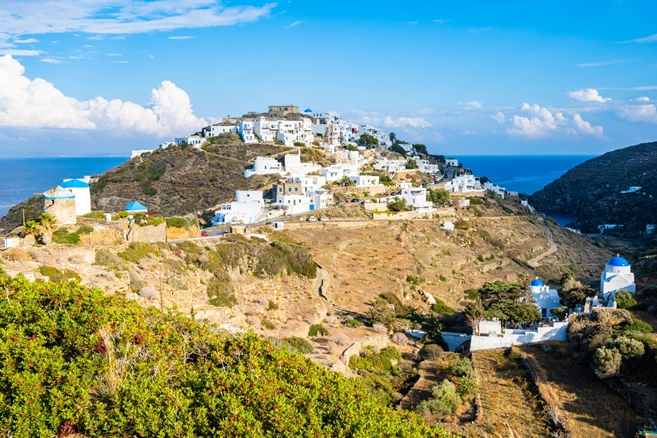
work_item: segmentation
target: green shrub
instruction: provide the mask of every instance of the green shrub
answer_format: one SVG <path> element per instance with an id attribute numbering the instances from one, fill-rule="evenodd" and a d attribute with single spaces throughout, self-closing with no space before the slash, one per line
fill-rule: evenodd
<path id="1" fill-rule="evenodd" d="M 263 318 L 262 321 L 262 326 L 266 329 L 270 330 L 274 330 L 276 327 L 274 323 L 267 318 Z"/>
<path id="2" fill-rule="evenodd" d="M 484 258 L 481 254 L 477 256 L 477 260 L 480 262 L 484 262 Z"/>
<path id="3" fill-rule="evenodd" d="M 393 305 L 396 315 L 406 315 L 406 308 L 396 294 L 392 292 L 383 292 L 379 296 L 384 299 L 388 302 Z"/>
<path id="4" fill-rule="evenodd" d="M 439 314 L 450 314 L 454 313 L 454 309 L 445 304 L 441 299 L 435 298 L 436 302 L 431 308 L 432 311 Z"/>
<path id="5" fill-rule="evenodd" d="M 296 337 L 291 337 L 283 339 L 283 345 L 287 347 L 291 352 L 305 354 L 309 354 L 313 352 L 313 348 L 311 343 L 306 340 L 302 338 Z"/>
<path id="6" fill-rule="evenodd" d="M 472 210 L 476 217 L 482 217 L 483 215 L 482 211 L 477 208 L 478 207 L 471 206 L 470 209 Z"/>
<path id="7" fill-rule="evenodd" d="M 278 310 L 279 309 L 279 305 L 275 302 L 273 301 L 269 301 L 267 310 L 270 311 Z"/>
<path id="8" fill-rule="evenodd" d="M 147 225 L 152 226 L 158 226 L 166 222 L 164 218 L 156 217 L 149 217 L 148 222 L 147 220 Z"/>
<path id="9" fill-rule="evenodd" d="M 367 389 L 369 393 L 374 399 L 378 401 L 381 406 L 387 406 L 391 403 L 392 395 L 395 390 L 389 378 L 376 372 L 372 372 L 362 377 L 362 382 Z"/>
<path id="10" fill-rule="evenodd" d="M 104 266 L 109 268 L 115 272 L 125 269 L 124 261 L 119 257 L 105 250 L 97 250 L 95 254 L 95 264 L 97 265 Z"/>
<path id="11" fill-rule="evenodd" d="M 297 141 L 293 143 L 295 147 L 304 147 L 307 145 L 303 142 L 301 142 Z"/>
<path id="12" fill-rule="evenodd" d="M 461 230 L 468 230 L 471 228 L 471 224 L 470 221 L 462 220 L 464 219 L 458 219 L 454 224 L 455 228 Z"/>
<path id="13" fill-rule="evenodd" d="M 328 330 L 325 328 L 320 324 L 314 324 L 310 326 L 308 336 L 311 337 L 321 336 L 325 336 L 329 334 Z"/>
<path id="14" fill-rule="evenodd" d="M 54 243 L 63 244 L 76 245 L 80 243 L 80 238 L 79 234 L 75 233 L 71 233 L 65 228 L 61 228 L 52 233 L 52 240 Z"/>
<path id="15" fill-rule="evenodd" d="M 355 319 L 349 319 L 344 322 L 344 325 L 351 328 L 356 328 L 361 326 L 360 322 Z"/>
<path id="16" fill-rule="evenodd" d="M 78 234 L 89 234 L 93 232 L 94 232 L 94 228 L 90 226 L 82 224 L 84 225 L 79 226 L 76 232 Z"/>
<path id="17" fill-rule="evenodd" d="M 454 384 L 448 380 L 445 379 L 438 385 L 433 388 L 432 391 L 433 399 L 421 402 L 417 409 L 417 412 L 426 416 L 434 416 L 439 419 L 451 415 L 461 403 L 461 398 L 458 393 Z"/>
<path id="18" fill-rule="evenodd" d="M 188 288 L 186 284 L 179 279 L 175 277 L 170 277 L 168 280 L 169 284 L 179 290 L 188 290 Z"/>
<path id="19" fill-rule="evenodd" d="M 227 307 L 231 308 L 238 302 L 234 294 L 234 290 L 229 278 L 221 278 L 213 277 L 210 281 L 207 287 L 207 295 L 211 305 L 218 307 Z"/>
<path id="20" fill-rule="evenodd" d="M 458 394 L 462 397 L 466 395 L 474 394 L 476 390 L 477 386 L 476 382 L 474 378 L 470 376 L 463 376 L 458 380 L 457 390 Z"/>
<path id="21" fill-rule="evenodd" d="M 407 275 L 406 280 L 408 282 L 416 286 L 424 282 L 424 279 L 418 276 L 411 275 Z"/>
<path id="22" fill-rule="evenodd" d="M 598 377 L 604 379 L 616 376 L 620 371 L 622 360 L 620 352 L 615 348 L 610 349 L 603 346 L 597 349 L 594 356 L 595 372 Z"/>
<path id="23" fill-rule="evenodd" d="M 631 323 L 624 325 L 624 331 L 628 332 L 651 333 L 654 331 L 651 325 L 641 320 L 635 318 L 631 318 Z"/>
<path id="24" fill-rule="evenodd" d="M 100 220 L 104 220 L 105 218 L 105 212 L 103 211 L 92 211 L 82 216 L 82 217 L 92 219 Z"/>
<path id="25" fill-rule="evenodd" d="M 168 227 L 170 227 L 185 228 L 188 224 L 188 222 L 186 218 L 180 217 L 169 217 L 171 218 L 166 218 L 166 222 Z"/>
<path id="26" fill-rule="evenodd" d="M 443 353 L 443 349 L 439 345 L 435 344 L 425 344 L 422 348 L 419 353 L 420 357 L 426 360 L 437 360 L 439 356 Z"/>
<path id="27" fill-rule="evenodd" d="M 48 266 L 40 266 L 37 270 L 42 276 L 48 277 L 51 282 L 59 283 L 59 282 L 75 280 L 80 280 L 80 276 L 76 272 L 69 269 L 62 271 L 54 267 Z"/>
<path id="28" fill-rule="evenodd" d="M 387 347 L 382 349 L 379 353 L 371 353 L 365 356 L 355 355 L 350 357 L 349 364 L 349 368 L 356 370 L 392 372 L 394 367 L 392 364 L 392 360 L 401 361 L 401 356 L 398 350 L 394 347 Z"/>
<path id="29" fill-rule="evenodd" d="M 118 256 L 127 261 L 133 263 L 138 263 L 150 254 L 158 254 L 159 252 L 149 244 L 140 242 L 131 243 L 127 249 L 119 253 Z"/>
<path id="30" fill-rule="evenodd" d="M 459 357 L 454 360 L 450 366 L 450 372 L 454 375 L 458 377 L 462 377 L 466 376 L 469 377 L 474 378 L 475 374 L 472 365 L 471 361 L 466 357 Z"/>
<path id="31" fill-rule="evenodd" d="M 123 211 L 113 214 L 112 219 L 115 220 L 128 218 L 130 214 L 126 211 Z"/>
<path id="32" fill-rule="evenodd" d="M 635 299 L 633 294 L 625 290 L 621 290 L 616 293 L 615 300 L 617 304 L 618 308 L 625 309 L 629 309 L 627 310 L 634 308 L 638 304 L 636 299 Z"/>

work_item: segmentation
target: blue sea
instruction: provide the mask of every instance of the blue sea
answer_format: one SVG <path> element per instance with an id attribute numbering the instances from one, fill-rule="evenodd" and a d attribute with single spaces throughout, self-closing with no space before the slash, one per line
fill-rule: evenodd
<path id="1" fill-rule="evenodd" d="M 582 155 L 515 156 L 455 156 L 463 166 L 472 170 L 476 177 L 486 176 L 494 183 L 510 191 L 515 191 L 529 195 L 540 190 L 550 183 L 557 179 L 569 170 L 596 156 Z"/>
<path id="2" fill-rule="evenodd" d="M 127 161 L 128 157 L 99 157 L 69 158 L 34 158 L 0 159 L 0 217 L 4 216 L 12 206 L 32 196 L 36 193 L 41 193 L 61 183 L 64 178 L 80 178 L 87 175 L 93 176 L 102 173 Z"/>
<path id="3" fill-rule="evenodd" d="M 92 158 L 44 158 L 0 159 L 0 217 L 5 215 L 10 207 L 32 196 L 36 193 L 41 193 L 61 183 L 64 178 L 73 178 L 100 174 L 125 162 L 128 157 L 94 157 Z M 593 157 L 594 156 L 456 156 L 465 167 L 472 169 L 475 176 L 486 176 L 492 181 L 508 190 L 531 194 L 558 178 L 571 168 Z"/>

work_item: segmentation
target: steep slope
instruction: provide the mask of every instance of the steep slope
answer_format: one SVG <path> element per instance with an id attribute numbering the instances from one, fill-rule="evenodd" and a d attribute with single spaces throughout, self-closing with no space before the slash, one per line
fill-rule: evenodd
<path id="1" fill-rule="evenodd" d="M 586 162 L 574 168 L 558 179 L 530 197 L 530 203 L 540 211 L 547 213 L 558 213 L 571 215 L 578 217 L 575 226 L 585 232 L 597 232 L 597 226 L 604 224 L 623 224 L 625 233 L 644 231 L 646 224 L 656 223 L 657 214 L 657 142 L 641 144 L 610 152 Z M 620 193 L 634 186 L 642 188 L 637 193 Z"/>

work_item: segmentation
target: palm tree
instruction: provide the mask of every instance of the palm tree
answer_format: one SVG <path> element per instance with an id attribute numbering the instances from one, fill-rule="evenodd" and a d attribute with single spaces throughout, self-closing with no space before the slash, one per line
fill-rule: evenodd
<path id="1" fill-rule="evenodd" d="M 32 220 L 25 222 L 24 229 L 24 233 L 26 236 L 30 235 L 35 237 L 36 238 L 40 233 L 39 225 L 36 221 Z"/>
<path id="2" fill-rule="evenodd" d="M 41 240 L 44 245 L 46 245 L 50 243 L 52 239 L 52 232 L 54 227 L 56 223 L 56 219 L 53 215 L 48 213 L 43 213 L 40 218 L 40 224 L 42 229 Z"/>
<path id="3" fill-rule="evenodd" d="M 389 138 L 392 144 L 395 144 L 397 137 L 395 133 L 393 132 L 392 131 L 389 135 Z"/>

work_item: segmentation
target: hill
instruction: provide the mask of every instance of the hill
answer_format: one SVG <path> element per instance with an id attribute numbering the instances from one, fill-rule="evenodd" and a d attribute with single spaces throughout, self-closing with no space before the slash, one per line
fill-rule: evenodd
<path id="1" fill-rule="evenodd" d="M 569 171 L 560 178 L 534 194 L 529 199 L 530 203 L 541 212 L 567 214 L 577 217 L 574 226 L 588 233 L 598 232 L 598 225 L 609 224 L 624 224 L 622 232 L 628 234 L 645 231 L 646 224 L 655 224 L 657 216 L 657 142 L 641 144 L 610 152 L 582 163 Z M 623 193 L 631 187 L 641 187 L 636 193 Z"/>
<path id="2" fill-rule="evenodd" d="M 0 283 L 8 298 L 0 301 L 0 323 L 4 329 L 0 341 L 0 359 L 5 365 L 0 375 L 0 430 L 3 436 L 66 436 L 76 434 L 88 436 L 217 436 L 414 437 L 445 437 L 443 429 L 427 427 L 418 416 L 383 406 L 370 397 L 358 381 L 345 378 L 252 334 L 232 335 L 177 313 L 140 308 L 135 303 L 116 296 L 105 296 L 102 291 L 87 289 L 75 283 L 30 282 L 21 277 L 12 280 L 0 271 Z"/>
<path id="3" fill-rule="evenodd" d="M 167 216 L 184 215 L 211 208 L 233 199 L 235 190 L 258 189 L 270 182 L 270 178 L 258 176 L 247 179 L 243 176 L 244 169 L 251 166 L 251 161 L 257 156 L 278 156 L 293 149 L 271 144 L 256 144 L 248 145 L 237 141 L 223 144 L 209 145 L 201 149 L 182 146 L 175 146 L 159 150 L 134 158 L 119 166 L 93 179 L 91 185 L 92 209 L 113 212 L 124 210 L 126 204 L 134 200 L 138 200 L 148 206 L 150 210 L 161 212 Z M 41 214 L 43 208 L 41 197 L 33 197 L 11 208 L 7 215 L 0 220 L 0 228 L 10 229 L 22 224 L 24 209 L 26 220 L 35 219 Z"/>

